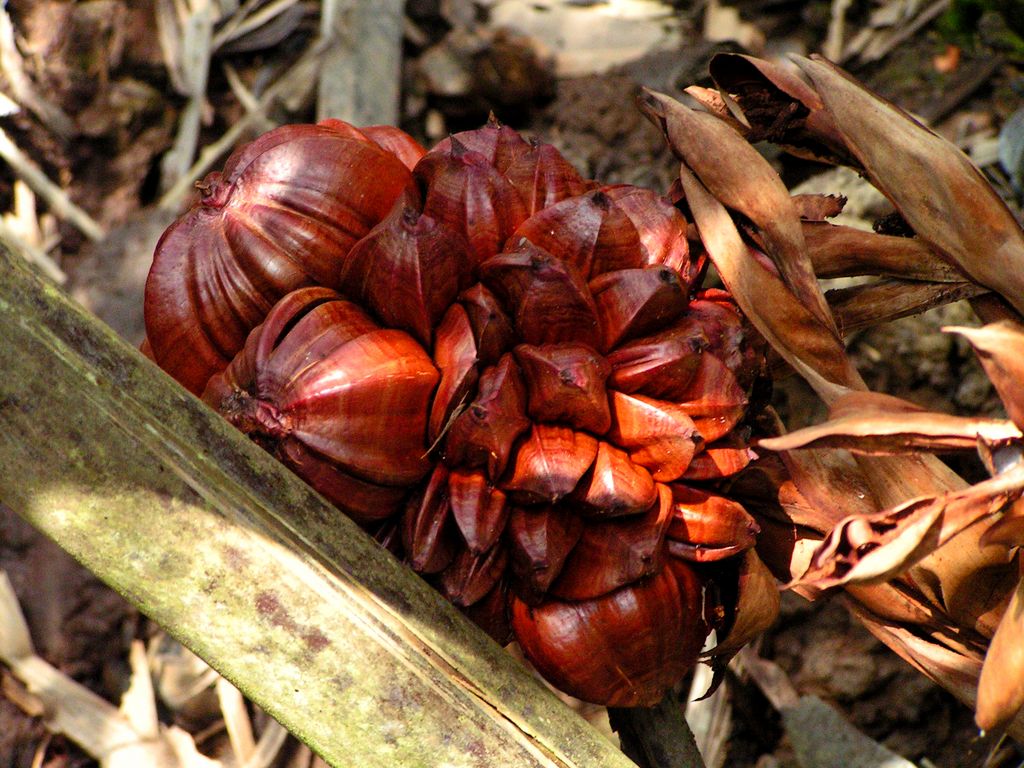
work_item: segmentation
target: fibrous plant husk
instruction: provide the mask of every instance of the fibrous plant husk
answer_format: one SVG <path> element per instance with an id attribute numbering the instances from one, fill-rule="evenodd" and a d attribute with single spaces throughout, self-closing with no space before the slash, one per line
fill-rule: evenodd
<path id="1" fill-rule="evenodd" d="M 1021 461 L 1024 359 L 1024 232 L 983 176 L 960 151 L 823 59 L 794 57 L 794 67 L 736 55 L 718 55 L 710 65 L 718 90 L 689 89 L 699 106 L 688 106 L 653 91 L 642 96 L 642 108 L 663 131 L 681 162 L 678 204 L 690 211 L 708 255 L 744 313 L 789 367 L 804 377 L 830 410 L 829 421 L 787 435 L 780 421 L 764 425 L 779 436 L 758 441 L 759 459 L 735 480 L 732 491 L 762 523 L 758 549 L 770 567 L 796 591 L 812 598 L 837 587 L 866 627 L 916 667 L 976 709 L 982 729 L 1007 728 L 1017 739 L 1024 735 L 1024 663 L 1019 546 L 1024 540 L 1020 497 L 1024 491 L 1024 465 Z M 869 391 L 845 351 L 842 338 L 851 330 L 961 298 L 969 298 L 986 326 L 953 329 L 971 342 L 1007 408 L 1008 420 L 934 414 L 893 396 Z M 851 230 L 824 222 L 837 208 L 829 199 L 792 199 L 766 161 L 749 144 L 766 139 L 799 156 L 854 167 L 890 199 L 910 234 L 904 237 Z M 993 477 L 971 486 L 933 455 L 954 450 L 979 450 Z M 826 301 L 816 277 L 870 274 L 881 278 Z"/>

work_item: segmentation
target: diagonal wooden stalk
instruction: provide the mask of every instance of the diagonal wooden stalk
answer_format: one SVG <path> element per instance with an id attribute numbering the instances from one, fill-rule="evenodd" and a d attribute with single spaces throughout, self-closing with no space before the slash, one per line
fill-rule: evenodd
<path id="1" fill-rule="evenodd" d="M 630 766 L 629 761 L 430 588 L 278 463 L 249 442 L 90 316 L 5 251 L 0 253 L 0 320 L 4 341 L 0 348 L 0 501 L 27 519 L 207 661 L 333 765 L 387 766 L 436 765 L 467 766 Z"/>
<path id="2" fill-rule="evenodd" d="M 642 708 L 609 708 L 609 717 L 612 728 L 619 734 L 624 752 L 644 768 L 706 768 L 696 742 L 695 737 L 683 714 L 684 707 L 677 696 L 670 692 L 657 706 Z"/>

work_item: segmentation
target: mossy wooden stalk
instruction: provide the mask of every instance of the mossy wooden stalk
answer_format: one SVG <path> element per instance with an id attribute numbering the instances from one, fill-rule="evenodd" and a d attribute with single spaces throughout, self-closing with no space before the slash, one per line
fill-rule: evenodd
<path id="1" fill-rule="evenodd" d="M 427 586 L 323 500 L 49 284 L 43 283 L 7 252 L 0 252 L 0 496 L 0 501 L 15 510 L 199 654 L 335 766 L 627 766 L 632 764 Z"/>

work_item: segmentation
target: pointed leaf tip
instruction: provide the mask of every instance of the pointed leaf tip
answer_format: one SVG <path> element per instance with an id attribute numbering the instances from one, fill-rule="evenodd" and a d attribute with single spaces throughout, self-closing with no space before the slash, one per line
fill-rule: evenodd
<path id="1" fill-rule="evenodd" d="M 942 331 L 957 333 L 965 337 L 972 346 L 999 395 L 1011 420 L 1020 428 L 1024 428 L 1024 327 L 1012 321 L 1004 320 L 978 328 L 966 327 L 945 327 Z"/>
<path id="2" fill-rule="evenodd" d="M 864 168 L 871 182 L 889 198 L 920 238 L 971 276 L 977 282 L 999 293 L 1019 311 L 1024 311 L 1024 234 L 1011 213 L 982 174 L 959 149 L 924 126 L 901 109 L 871 92 L 848 74 L 820 57 L 794 60 L 809 78 L 837 127 L 843 141 Z"/>

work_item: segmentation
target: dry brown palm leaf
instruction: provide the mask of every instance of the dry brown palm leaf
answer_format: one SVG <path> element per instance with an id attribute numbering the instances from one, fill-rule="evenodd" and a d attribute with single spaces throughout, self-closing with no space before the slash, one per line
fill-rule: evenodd
<path id="1" fill-rule="evenodd" d="M 1024 705 L 1024 582 L 1020 580 L 989 647 L 980 676 L 976 709 L 976 722 L 984 731 L 1003 727 Z"/>
<path id="2" fill-rule="evenodd" d="M 1012 420 L 957 416 L 928 412 L 906 401 L 879 393 L 850 392 L 834 404 L 827 422 L 760 442 L 761 447 L 783 451 L 813 447 L 838 447 L 865 454 L 883 454 L 916 450 L 939 451 L 980 449 L 985 457 L 1009 457 L 990 480 L 944 494 L 919 497 L 873 515 L 858 514 L 845 518 L 829 533 L 800 582 L 822 589 L 852 582 L 875 582 L 902 572 L 970 526 L 1004 511 L 1024 492 L 1024 464 L 1020 460 L 1021 431 Z M 1024 345 L 1024 334 L 1009 322 L 977 329 L 951 328 L 974 340 L 990 376 L 998 381 L 1008 411 L 1015 414 L 1020 407 L 1018 370 Z M 1016 515 L 996 533 L 978 542 L 981 549 L 997 543 L 1010 550 L 1024 542 Z"/>
<path id="3" fill-rule="evenodd" d="M 863 165 L 871 182 L 891 200 L 918 236 L 979 283 L 1001 294 L 1019 312 L 1024 312 L 1024 234 L 1003 201 L 967 157 L 947 141 L 928 130 L 898 108 L 872 94 L 834 66 L 822 60 L 798 59 L 797 63 L 812 82 L 850 150 Z"/>
<path id="4" fill-rule="evenodd" d="M 709 68 L 712 77 L 723 93 L 723 98 L 741 111 L 750 131 L 750 141 L 769 140 L 802 157 L 836 163 L 849 163 L 852 157 L 841 134 L 818 94 L 794 72 L 778 64 L 749 56 L 724 54 L 714 57 Z"/>
<path id="5" fill-rule="evenodd" d="M 1009 416 L 1018 427 L 1024 425 L 1024 327 L 1011 321 L 1002 321 L 997 323 L 991 323 L 981 328 L 950 327 L 943 330 L 956 332 L 967 338 L 974 348 L 986 372 L 999 394 Z"/>
<path id="6" fill-rule="evenodd" d="M 929 282 L 886 278 L 879 280 L 826 292 L 826 298 L 844 335 L 866 328 L 922 313 L 928 310 L 987 293 L 987 289 L 973 282 Z"/>
<path id="7" fill-rule="evenodd" d="M 1000 511 L 1024 492 L 1024 467 L 1018 465 L 1013 470 L 962 490 L 913 499 L 897 507 L 868 516 L 858 515 L 845 518 L 835 526 L 815 554 L 808 571 L 799 581 L 824 589 L 852 582 L 868 583 L 885 580 L 903 572 L 978 521 Z"/>
<path id="8" fill-rule="evenodd" d="M 889 454 L 917 450 L 931 451 L 974 450 L 980 441 L 995 446 L 1024 438 L 1019 428 L 1005 419 L 957 416 L 930 412 L 906 400 L 878 392 L 848 392 L 833 404 L 828 421 L 778 437 L 760 441 L 761 447 L 785 451 L 798 448 L 823 447 L 845 448 L 858 453 L 871 454 Z"/>
<path id="9" fill-rule="evenodd" d="M 951 145 L 822 61 L 796 60 L 805 75 L 748 57 L 718 56 L 711 70 L 722 92 L 690 92 L 707 111 L 694 110 L 658 94 L 646 94 L 642 107 L 663 132 L 682 163 L 679 188 L 711 260 L 751 321 L 779 355 L 807 380 L 833 412 L 831 422 L 762 444 L 778 451 L 789 482 L 764 458 L 733 486 L 762 517 L 758 550 L 778 576 L 803 576 L 790 585 L 810 597 L 829 587 L 844 585 L 852 608 L 867 627 L 903 657 L 972 705 L 988 639 L 1004 625 L 1004 637 L 1016 637 L 1018 619 L 1001 620 L 1018 578 L 1015 550 L 1023 526 L 1013 518 L 996 528 L 991 524 L 1024 489 L 1024 468 L 1014 447 L 1021 441 L 1019 411 L 1008 405 L 1013 421 L 935 416 L 894 398 L 869 392 L 845 352 L 840 333 L 967 297 L 979 297 L 979 306 L 993 308 L 992 290 L 1020 312 L 1024 304 L 1024 236 L 1008 211 L 971 163 Z M 907 238 L 849 231 L 821 221 L 829 210 L 799 201 L 779 202 L 778 182 L 763 159 L 739 148 L 765 137 L 795 154 L 855 165 L 892 201 L 915 234 Z M 1017 399 L 1022 363 L 1011 363 L 1006 351 L 1020 342 L 985 331 L 966 332 L 1007 397 Z M 973 488 L 927 451 L 980 447 L 992 467 L 1005 470 Z M 979 722 L 1010 724 L 1024 695 L 988 693 Z M 816 276 L 876 275 L 884 279 L 822 299 Z M 1004 650 L 998 668 L 1014 670 L 1014 654 Z M 1014 317 L 1014 311 L 1001 304 L 990 315 Z M 710 147 L 717 148 L 713 170 L 705 157 Z M 1024 734 L 1019 717 L 1009 732 Z M 802 237 L 783 236 L 796 224 Z M 831 481 L 841 474 L 850 479 L 841 485 Z M 778 220 L 765 221 L 768 209 Z"/>
<path id="10" fill-rule="evenodd" d="M 874 275 L 941 283 L 957 283 L 966 280 L 965 275 L 954 266 L 942 259 L 918 239 L 873 233 L 845 226 L 818 221 L 803 221 L 804 237 L 815 273 L 820 278 L 829 278 L 864 275 Z"/>

